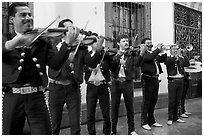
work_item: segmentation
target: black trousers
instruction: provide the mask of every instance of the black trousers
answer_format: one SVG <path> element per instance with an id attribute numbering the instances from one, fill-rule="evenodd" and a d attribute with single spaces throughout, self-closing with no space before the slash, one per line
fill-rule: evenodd
<path id="1" fill-rule="evenodd" d="M 175 80 L 168 80 L 168 120 L 176 121 L 178 118 L 178 109 L 181 99 L 181 97 L 183 89 L 183 79 L 179 79 Z"/>
<path id="2" fill-rule="evenodd" d="M 51 127 L 50 118 L 47 105 L 46 105 L 44 92 L 40 91 L 39 92 L 23 95 L 20 94 L 6 93 L 3 96 L 3 134 L 6 135 L 22 135 L 25 122 L 25 118 L 27 118 L 27 119 L 30 129 L 32 135 L 51 135 Z"/>
<path id="3" fill-rule="evenodd" d="M 111 109 L 112 127 L 112 131 L 113 133 L 117 133 L 117 131 L 118 115 L 120 104 L 121 98 L 121 94 L 123 94 L 125 105 L 127 112 L 127 116 L 128 130 L 128 134 L 135 130 L 134 123 L 134 116 L 133 99 L 133 82 L 131 81 L 120 82 L 115 80 L 112 81 L 111 94 Z"/>
<path id="4" fill-rule="evenodd" d="M 141 125 L 146 125 L 146 124 L 150 125 L 150 126 L 156 122 L 155 120 L 154 113 L 155 108 L 158 98 L 159 83 L 158 78 L 147 77 L 147 76 L 142 75 L 142 88 L 143 100 L 142 104 L 141 119 Z"/>
<path id="5" fill-rule="evenodd" d="M 69 122 L 71 130 L 71 134 L 74 135 L 79 135 L 80 133 L 80 108 L 81 100 L 80 87 L 75 84 L 67 85 L 62 85 L 50 83 L 49 86 L 48 91 L 49 89 L 49 107 L 51 115 L 52 125 L 52 134 L 57 135 L 59 135 L 60 131 L 60 127 L 62 118 L 62 115 L 65 102 L 68 112 Z"/>
<path id="6" fill-rule="evenodd" d="M 179 110 L 179 115 L 184 114 L 186 112 L 185 107 L 185 100 L 187 93 L 187 92 L 189 88 L 189 79 L 184 79 L 183 86 L 183 91 L 181 96 L 181 100 Z"/>
<path id="7" fill-rule="evenodd" d="M 89 135 L 96 135 L 95 122 L 95 117 L 97 102 L 99 99 L 99 103 L 103 118 L 103 133 L 106 135 L 110 135 L 111 130 L 110 113 L 110 100 L 108 88 L 108 84 L 102 84 L 98 86 L 96 86 L 92 84 L 87 84 L 87 93 L 86 97 L 87 109 L 87 126 Z"/>

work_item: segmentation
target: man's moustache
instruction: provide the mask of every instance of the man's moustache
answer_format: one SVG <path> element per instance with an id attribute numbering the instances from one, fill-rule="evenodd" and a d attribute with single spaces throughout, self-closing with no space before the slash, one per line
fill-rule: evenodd
<path id="1" fill-rule="evenodd" d="M 147 47 L 152 48 L 153 47 L 152 43 L 151 45 L 147 45 Z"/>
<path id="2" fill-rule="evenodd" d="M 29 20 L 31 19 L 23 21 L 23 24 L 32 23 L 33 23 L 33 20 Z"/>

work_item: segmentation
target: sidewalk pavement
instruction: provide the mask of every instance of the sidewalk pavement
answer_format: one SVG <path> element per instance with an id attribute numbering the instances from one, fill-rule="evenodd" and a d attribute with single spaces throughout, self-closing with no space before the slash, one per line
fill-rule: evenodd
<path id="1" fill-rule="evenodd" d="M 198 97 L 200 98 L 187 99 L 186 102 L 186 109 L 187 111 L 192 113 L 192 115 L 189 115 L 189 118 L 181 118 L 186 122 L 184 123 L 173 123 L 171 126 L 167 125 L 168 109 L 166 108 L 160 109 L 156 109 L 155 112 L 155 118 L 157 122 L 163 125 L 163 127 L 154 127 L 149 131 L 142 129 L 140 125 L 141 123 L 141 117 L 140 119 L 141 113 L 136 113 L 134 119 L 135 117 L 135 127 L 137 134 L 142 135 L 202 135 L 202 97 Z M 124 116 L 119 118 L 118 122 L 117 131 L 118 129 L 117 135 L 127 135 L 127 120 L 126 116 Z M 100 121 L 96 122 L 96 129 L 97 135 L 103 135 L 102 131 L 103 129 L 103 121 Z M 81 135 L 88 135 L 87 126 L 88 125 L 85 124 L 81 125 Z M 60 134 L 61 135 L 70 135 L 70 128 L 64 128 L 66 129 L 61 129 Z"/>

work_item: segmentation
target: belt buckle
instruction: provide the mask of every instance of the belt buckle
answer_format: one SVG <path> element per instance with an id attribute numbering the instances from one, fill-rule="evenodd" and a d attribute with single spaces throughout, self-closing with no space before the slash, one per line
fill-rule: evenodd
<path id="1" fill-rule="evenodd" d="M 93 81 L 93 83 L 96 87 L 97 86 L 101 85 L 101 81 Z"/>
<path id="2" fill-rule="evenodd" d="M 126 79 L 122 77 L 120 77 L 118 78 L 119 82 L 124 82 Z"/>
<path id="3" fill-rule="evenodd" d="M 37 92 L 37 87 L 24 87 L 22 88 L 21 89 L 21 94 L 28 94 L 32 93 Z"/>
<path id="4" fill-rule="evenodd" d="M 21 88 L 20 89 L 20 93 L 23 94 L 27 94 L 31 93 L 31 87 L 23 87 Z"/>

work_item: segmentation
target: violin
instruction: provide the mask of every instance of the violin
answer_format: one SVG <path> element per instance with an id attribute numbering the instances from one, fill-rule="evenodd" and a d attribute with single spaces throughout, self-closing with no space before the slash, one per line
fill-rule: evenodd
<path id="1" fill-rule="evenodd" d="M 65 33 L 69 31 L 65 28 L 60 28 L 60 27 L 58 28 L 50 28 L 43 32 L 40 36 L 40 37 L 53 38 L 59 37 L 63 35 Z M 85 35 L 85 40 L 84 38 L 81 42 L 81 45 L 86 46 L 90 45 L 97 41 L 97 39 L 89 37 L 86 36 L 94 36 L 98 37 L 98 34 L 91 31 L 86 31 L 82 29 L 81 29 L 79 33 L 83 35 Z M 34 29 L 30 31 L 28 31 L 23 35 L 30 35 L 30 37 L 34 37 L 44 29 L 42 28 L 36 28 L 38 29 Z M 106 40 L 109 41 L 113 41 L 112 39 L 107 37 L 102 37 Z M 75 46 L 76 46 L 77 43 L 76 43 L 74 44 L 72 45 Z"/>
<path id="2" fill-rule="evenodd" d="M 55 34 L 57 37 L 59 33 L 62 32 L 64 32 L 62 33 L 69 31 L 67 29 L 63 28 L 50 28 L 52 29 L 48 29 L 48 32 L 47 37 L 55 37 Z M 81 28 L 79 33 L 86 36 L 94 36 L 98 37 L 100 36 L 96 33 L 91 31 L 86 31 L 82 29 Z M 113 42 L 113 38 L 112 40 L 111 38 L 102 36 L 104 39 L 108 41 Z M 90 38 L 86 38 L 87 40 Z M 85 43 L 86 45 L 86 42 Z"/>
<path id="3" fill-rule="evenodd" d="M 28 38 L 31 40 L 25 44 L 24 45 L 22 48 L 32 48 L 32 43 L 38 39 L 40 37 L 54 38 L 57 37 L 61 36 L 66 32 L 68 32 L 68 29 L 64 28 L 49 28 L 59 17 L 59 15 L 56 19 L 45 28 L 41 28 L 35 29 L 25 32 L 24 36 L 25 35 L 29 37 Z M 85 39 L 81 40 L 78 45 L 90 45 L 97 41 L 97 39 L 95 38 L 86 38 L 88 36 L 94 35 L 94 36 L 98 37 L 98 34 L 91 31 L 86 31 L 82 29 L 81 29 L 79 33 L 83 35 L 85 35 Z M 107 37 L 104 37 L 105 40 L 112 41 L 114 41 Z"/>
<path id="4" fill-rule="evenodd" d="M 126 49 L 121 55 L 122 57 L 123 54 L 129 56 L 133 56 L 139 54 L 140 50 L 137 48 L 131 47 L 130 49 L 130 47 Z M 107 48 L 107 53 L 108 51 L 109 55 L 113 56 L 117 54 L 119 49 L 117 48 L 109 48 L 108 50 Z"/>
<path id="5" fill-rule="evenodd" d="M 41 34 L 40 37 L 46 37 L 51 38 L 61 36 L 64 32 L 68 32 L 63 28 L 52 28 L 48 29 Z M 24 35 L 28 35 L 32 36 L 33 35 L 34 36 L 41 32 L 43 29 L 44 28 L 37 28 L 32 30 L 31 30 L 24 33 Z"/>

